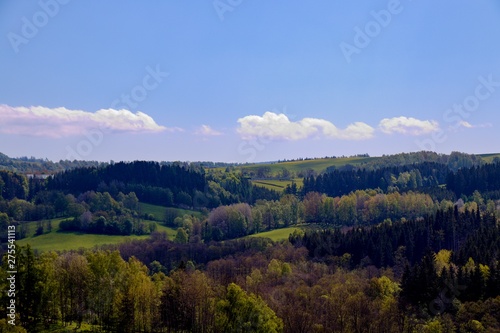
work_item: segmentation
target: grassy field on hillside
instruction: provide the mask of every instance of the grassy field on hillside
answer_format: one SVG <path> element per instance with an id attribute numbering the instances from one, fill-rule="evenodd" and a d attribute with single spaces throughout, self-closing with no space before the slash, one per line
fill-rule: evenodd
<path id="1" fill-rule="evenodd" d="M 477 155 L 479 156 L 488 163 L 491 163 L 495 157 L 499 157 L 500 159 L 500 153 L 495 153 L 491 154 L 481 154 Z"/>
<path id="2" fill-rule="evenodd" d="M 91 234 L 51 232 L 51 233 L 46 234 L 35 237 L 29 237 L 16 242 L 21 246 L 29 244 L 33 248 L 42 251 L 48 251 L 52 250 L 56 251 L 71 250 L 75 250 L 81 248 L 91 248 L 97 245 L 111 244 L 115 244 L 123 242 L 129 239 L 145 239 L 150 236 L 145 235 L 141 236 L 115 236 Z"/>
<path id="3" fill-rule="evenodd" d="M 156 205 L 149 204 L 145 203 L 140 203 L 140 210 L 141 214 L 151 214 L 154 216 L 155 220 L 160 221 L 164 219 L 165 213 L 167 207 Z M 197 211 L 183 209 L 177 208 L 172 208 L 179 212 L 179 216 L 181 216 L 186 214 L 190 215 L 194 215 L 195 217 L 202 218 L 203 214 L 201 212 Z"/>
<path id="4" fill-rule="evenodd" d="M 302 232 L 317 230 L 323 230 L 324 226 L 320 224 L 316 223 L 301 223 L 303 224 L 294 225 L 289 227 L 271 230 L 258 233 L 246 236 L 247 237 L 259 237 L 268 238 L 274 241 L 280 241 L 288 239 L 289 235 L 293 233 L 295 230 L 304 231 Z"/>
<path id="5" fill-rule="evenodd" d="M 241 170 L 244 172 L 252 172 L 257 173 L 258 168 L 269 167 L 271 174 L 276 176 L 283 168 L 295 173 L 296 176 L 299 172 L 311 169 L 318 173 L 324 172 L 328 167 L 333 166 L 340 167 L 349 164 L 355 165 L 372 161 L 378 157 L 353 157 L 351 158 L 337 158 L 319 159 L 299 161 L 286 162 L 270 164 L 256 164 L 248 166 L 241 166 Z M 293 180 L 271 180 L 264 179 L 262 180 L 252 180 L 253 184 L 277 191 L 281 191 L 285 189 L 287 185 L 291 185 Z M 296 183 L 298 188 L 302 187 L 303 183 L 303 178 L 294 178 L 293 181 Z"/>
<path id="6" fill-rule="evenodd" d="M 25 245 L 29 243 L 32 247 L 41 251 L 56 250 L 72 250 L 82 248 L 91 248 L 97 245 L 112 244 L 120 243 L 130 239 L 147 239 L 150 235 L 132 235 L 128 236 L 116 235 L 106 235 L 88 234 L 76 232 L 59 232 L 59 223 L 66 218 L 51 219 L 52 232 L 45 231 L 44 235 L 34 236 L 37 228 L 38 222 L 27 222 L 27 237 L 18 241 L 18 245 Z M 174 239 L 176 234 L 176 230 L 172 228 L 167 227 L 160 222 L 164 216 L 166 207 L 158 206 L 144 203 L 140 203 L 141 211 L 142 214 L 152 214 L 157 221 L 142 220 L 146 223 L 156 223 L 157 227 L 157 231 L 167 233 L 169 239 Z M 192 214 L 198 217 L 203 216 L 200 212 L 175 208 L 181 215 L 188 214 Z"/>
<path id="7" fill-rule="evenodd" d="M 348 164 L 355 165 L 372 162 L 382 157 L 349 157 L 347 158 L 321 158 L 309 160 L 274 163 L 264 163 L 244 165 L 237 166 L 236 168 L 246 172 L 252 172 L 256 173 L 259 168 L 265 167 L 269 167 L 270 171 L 273 175 L 277 175 L 283 168 L 296 173 L 310 169 L 316 171 L 317 173 L 321 173 L 325 171 L 327 167 L 332 166 L 341 167 Z M 500 153 L 493 153 L 489 154 L 477 154 L 488 163 L 491 163 L 495 157 L 500 157 Z M 226 168 L 217 168 L 213 169 L 222 171 Z"/>
<path id="8" fill-rule="evenodd" d="M 126 236 L 118 235 L 106 235 L 88 234 L 73 232 L 58 232 L 59 228 L 59 222 L 65 219 L 53 219 L 52 222 L 52 231 L 44 233 L 43 235 L 33 236 L 36 230 L 37 222 L 28 222 L 28 237 L 17 241 L 17 244 L 23 246 L 29 243 L 32 248 L 42 251 L 57 250 L 75 250 L 81 248 L 91 248 L 97 245 L 112 244 L 120 243 L 130 239 L 147 239 L 150 235 L 143 235 L 139 236 L 135 235 Z M 164 226 L 157 222 L 145 221 L 147 223 L 157 223 L 157 231 L 166 232 L 169 239 L 174 239 L 177 230 Z"/>
<path id="9" fill-rule="evenodd" d="M 268 238 L 272 240 L 273 241 L 280 241 L 288 239 L 289 235 L 295 231 L 296 230 L 301 230 L 301 228 L 299 227 L 290 227 L 286 228 L 282 228 L 250 235 L 246 237 L 257 237 Z"/>
<path id="10" fill-rule="evenodd" d="M 247 166 L 241 166 L 241 170 L 249 172 L 252 171 L 256 172 L 259 168 L 266 167 L 270 167 L 271 173 L 276 174 L 284 168 L 290 171 L 297 173 L 304 170 L 311 169 L 319 173 L 325 171 L 327 167 L 331 166 L 335 166 L 340 167 L 349 164 L 355 165 L 372 161 L 379 157 L 352 157 L 350 158 L 335 158 L 317 159 L 300 161 L 284 162 L 280 163 L 264 164 L 254 164 Z"/>
<path id="11" fill-rule="evenodd" d="M 252 180 L 252 184 L 281 192 L 285 189 L 287 185 L 292 185 L 292 182 L 295 182 L 298 188 L 302 187 L 303 183 L 303 179 L 301 178 L 296 178 L 292 180 Z"/>

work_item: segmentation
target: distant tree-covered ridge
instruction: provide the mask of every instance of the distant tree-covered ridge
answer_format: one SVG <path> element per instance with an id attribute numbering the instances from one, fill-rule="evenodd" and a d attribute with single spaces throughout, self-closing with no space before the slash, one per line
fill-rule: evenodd
<path id="1" fill-rule="evenodd" d="M 28 157 L 12 158 L 0 152 L 0 170 L 7 170 L 21 173 L 42 174 L 49 174 L 79 167 L 86 167 L 104 165 L 109 164 L 105 162 L 76 160 L 72 161 L 66 160 L 61 160 L 57 162 L 49 161 L 51 160 L 32 157 Z"/>
<path id="2" fill-rule="evenodd" d="M 279 194 L 274 191 L 253 187 L 248 179 L 235 172 L 213 172 L 207 175 L 204 169 L 196 165 L 184 163 L 161 164 L 157 162 L 136 161 L 128 163 L 121 162 L 99 167 L 78 168 L 58 173 L 47 179 L 47 190 L 59 190 L 71 193 L 80 193 L 91 190 L 111 193 L 114 197 L 120 191 L 124 193 L 135 192 L 140 201 L 167 206 L 177 205 L 198 208 L 205 207 L 214 208 L 222 204 L 245 202 L 251 203 L 258 199 L 279 199 Z"/>
<path id="3" fill-rule="evenodd" d="M 385 192 L 395 190 L 415 189 L 425 187 L 433 187 L 445 183 L 448 175 L 451 172 L 447 166 L 443 164 L 432 162 L 425 162 L 408 165 L 400 166 L 385 167 L 373 170 L 362 169 L 352 170 L 341 170 L 333 169 L 317 177 L 311 176 L 304 178 L 302 193 L 307 193 L 311 191 L 316 191 L 324 193 L 330 196 L 337 196 L 361 189 L 374 188 L 378 188 Z"/>
<path id="4" fill-rule="evenodd" d="M 100 186 L 109 188 L 113 191 L 114 188 L 140 186 L 146 187 L 167 188 L 176 194 L 183 192 L 191 194 L 194 190 L 203 191 L 207 184 L 202 170 L 197 170 L 181 165 L 161 165 L 157 162 L 136 161 L 129 163 L 121 162 L 99 167 L 79 168 L 65 171 L 54 175 L 48 180 L 47 187 L 50 190 L 60 190 L 67 191 L 71 193 L 80 193 L 91 190 L 97 190 Z"/>
<path id="5" fill-rule="evenodd" d="M 367 154 L 361 154 L 349 157 L 342 156 L 342 157 L 306 158 L 300 158 L 292 160 L 285 160 L 277 162 L 265 162 L 256 164 L 248 163 L 229 163 L 204 161 L 196 162 L 159 162 L 160 165 L 169 165 L 174 163 L 206 168 L 226 168 L 232 170 L 241 170 L 253 165 L 265 168 L 271 165 L 277 165 L 279 170 L 288 168 L 286 164 L 290 162 L 312 162 L 326 160 L 345 160 L 346 168 L 363 168 L 369 170 L 385 167 L 394 166 L 400 166 L 425 162 L 433 162 L 447 165 L 451 170 L 455 171 L 460 168 L 480 165 L 485 162 L 481 156 L 457 152 L 453 152 L 449 155 L 432 152 L 423 151 L 412 153 L 403 153 L 392 155 L 384 155 L 380 157 L 371 157 Z M 76 160 L 68 160 L 52 161 L 45 158 L 26 157 L 12 158 L 0 152 L 0 170 L 6 170 L 29 174 L 50 174 L 80 167 L 93 167 L 104 166 L 115 163 L 112 161 L 107 162 Z M 353 158 L 358 160 L 355 165 L 349 165 L 349 160 Z M 306 163 L 302 172 L 306 172 L 308 167 Z"/>
<path id="6" fill-rule="evenodd" d="M 419 151 L 421 152 L 406 153 L 402 153 L 391 155 L 384 155 L 379 158 L 373 159 L 368 162 L 362 164 L 359 168 L 370 169 L 374 169 L 388 167 L 402 166 L 426 162 L 432 162 L 446 165 L 450 170 L 455 171 L 461 168 L 467 168 L 484 164 L 485 162 L 481 157 L 477 155 L 458 152 L 452 152 L 449 154 L 441 154 L 429 151 Z"/>
<path id="7" fill-rule="evenodd" d="M 345 157 L 303 158 L 287 161 L 250 164 L 246 164 L 233 167 L 233 168 L 254 179 L 268 179 L 272 178 L 281 179 L 315 176 L 322 173 L 336 170 L 343 171 L 350 171 L 365 170 L 370 171 L 384 168 L 399 167 L 427 162 L 442 164 L 448 167 L 451 171 L 455 171 L 461 168 L 468 168 L 472 166 L 478 166 L 496 159 L 500 158 L 497 154 L 476 155 L 457 152 L 453 152 L 449 155 L 426 151 L 410 153 L 403 153 L 391 155 L 385 155 L 378 157 L 371 157 L 364 155 Z"/>
<path id="8" fill-rule="evenodd" d="M 320 192 L 332 196 L 342 195 L 359 189 L 378 188 L 385 192 L 412 190 L 424 188 L 434 188 L 440 185 L 446 185 L 446 189 L 452 192 L 458 197 L 462 195 L 471 195 L 474 191 L 487 192 L 500 191 L 500 163 L 496 159 L 494 163 L 481 163 L 467 167 L 463 166 L 455 170 L 448 165 L 435 162 L 426 162 L 397 166 L 389 166 L 371 170 L 362 168 L 350 169 L 341 169 L 333 168 L 320 175 L 305 177 L 303 181 L 302 195 L 312 191 Z"/>

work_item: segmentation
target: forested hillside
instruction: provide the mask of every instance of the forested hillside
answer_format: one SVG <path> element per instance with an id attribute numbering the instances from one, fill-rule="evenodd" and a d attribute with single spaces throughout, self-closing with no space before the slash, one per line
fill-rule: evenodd
<path id="1" fill-rule="evenodd" d="M 97 166 L 107 164 L 97 161 L 76 161 L 62 160 L 58 162 L 55 162 L 45 159 L 30 157 L 11 158 L 4 154 L 0 153 L 0 170 L 5 170 L 23 173 L 50 174 L 74 168 L 80 167 Z"/>
<path id="2" fill-rule="evenodd" d="M 366 161 L 356 165 L 334 164 L 320 172 L 303 170 L 301 186 L 292 180 L 281 192 L 252 184 L 252 177 L 258 176 L 236 166 L 206 169 L 197 163 L 121 162 L 77 167 L 58 172 L 46 179 L 0 169 L 0 225 L 3 255 L 0 288 L 8 290 L 9 254 L 16 259 L 16 304 L 18 331 L 39 332 L 241 332 L 295 332 L 500 332 L 500 162 L 494 159 L 488 163 L 478 156 L 456 153 L 445 155 L 423 152 L 375 158 L 359 157 Z M 41 252 L 29 246 L 19 247 L 13 242 L 5 242 L 7 231 L 16 229 L 8 235 L 29 245 L 29 239 L 84 234 L 144 237 L 148 238 L 85 249 L 56 252 Z M 274 241 L 257 236 L 273 230 L 295 230 L 286 240 Z M 6 313 L 10 296 L 2 292 L 0 310 Z M 9 324 L 3 318 L 0 329 L 6 331 Z M 287 161 L 276 165 L 309 161 Z"/>

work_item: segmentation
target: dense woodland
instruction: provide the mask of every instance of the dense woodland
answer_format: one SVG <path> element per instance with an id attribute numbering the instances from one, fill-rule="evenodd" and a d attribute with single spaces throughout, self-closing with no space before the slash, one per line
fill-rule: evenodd
<path id="1" fill-rule="evenodd" d="M 51 219 L 60 218 L 59 231 L 116 235 L 151 235 L 147 240 L 138 240 L 86 250 L 41 253 L 28 247 L 17 248 L 17 332 L 65 332 L 76 325 L 80 330 L 98 332 L 500 332 L 500 163 L 496 160 L 490 164 L 473 155 L 455 153 L 448 155 L 422 152 L 389 156 L 357 166 L 332 167 L 319 174 L 306 173 L 301 187 L 292 182 L 282 193 L 254 185 L 246 172 L 237 168 L 206 169 L 200 164 L 141 162 L 100 164 L 66 169 L 44 180 L 9 170 L 0 171 L 0 225 L 3 253 L 8 248 L 3 237 L 9 225 L 16 225 L 17 240 L 28 236 L 26 226 L 29 221 L 38 221 L 37 235 L 49 231 Z M 301 227 L 282 242 L 244 236 L 291 226 Z M 140 202 L 164 206 L 164 215 L 151 217 L 141 211 Z M 175 239 L 156 231 L 158 222 L 178 230 Z M 7 290 L 7 263 L 4 256 L 0 280 L 1 290 Z M 15 331 L 3 318 L 0 322 L 0 331 Z M 7 295 L 2 293 L 0 310 L 6 313 Z M 178 208 L 197 210 L 197 214 L 180 214 Z"/>

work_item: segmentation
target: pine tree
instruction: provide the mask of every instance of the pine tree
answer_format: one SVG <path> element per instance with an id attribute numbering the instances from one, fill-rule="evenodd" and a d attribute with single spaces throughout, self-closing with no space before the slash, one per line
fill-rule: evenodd
<path id="1" fill-rule="evenodd" d="M 16 295 L 18 305 L 17 310 L 20 315 L 22 326 L 34 331 L 36 326 L 41 320 L 41 311 L 44 310 L 40 307 L 42 298 L 41 279 L 41 272 L 36 266 L 36 261 L 33 251 L 29 245 L 25 248 L 18 248 L 18 255 L 17 280 L 19 284 L 19 291 Z"/>

